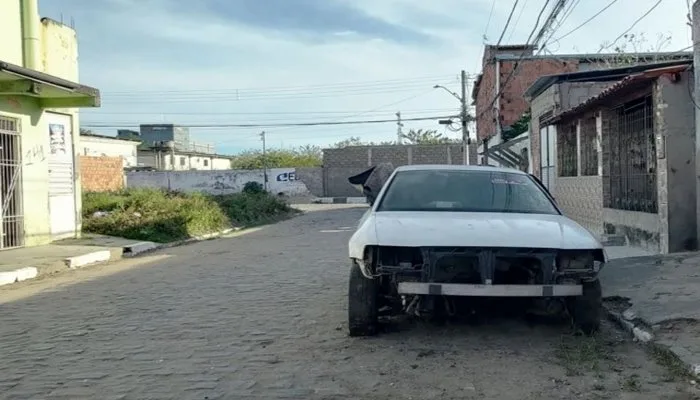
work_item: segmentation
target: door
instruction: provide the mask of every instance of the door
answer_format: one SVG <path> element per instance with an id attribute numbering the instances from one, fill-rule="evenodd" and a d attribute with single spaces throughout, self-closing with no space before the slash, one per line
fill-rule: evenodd
<path id="1" fill-rule="evenodd" d="M 22 247 L 24 243 L 24 220 L 23 215 L 21 169 L 20 128 L 18 120 L 0 116 L 0 250 Z"/>
<path id="2" fill-rule="evenodd" d="M 76 220 L 74 155 L 72 137 L 72 117 L 68 115 L 52 113 L 46 113 L 48 124 L 49 145 L 48 166 L 50 232 L 52 240 L 56 240 L 75 236 L 77 225 Z"/>
<path id="3" fill-rule="evenodd" d="M 556 154 L 555 153 L 556 146 L 555 142 L 556 134 L 556 128 L 552 125 L 545 126 L 540 129 L 540 147 L 541 153 L 540 157 L 541 163 L 540 167 L 541 175 L 541 180 L 550 192 L 553 192 L 556 172 L 555 165 Z"/>

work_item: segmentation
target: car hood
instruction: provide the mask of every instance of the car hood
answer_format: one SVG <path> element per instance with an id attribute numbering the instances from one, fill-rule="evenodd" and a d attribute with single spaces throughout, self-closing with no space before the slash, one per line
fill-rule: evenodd
<path id="1" fill-rule="evenodd" d="M 587 230 L 565 216 L 556 215 L 502 213 L 436 212 L 376 212 L 373 219 L 378 245 L 416 247 L 420 246 L 475 247 L 506 247 L 572 249 L 588 249 L 603 248 L 598 240 Z"/>

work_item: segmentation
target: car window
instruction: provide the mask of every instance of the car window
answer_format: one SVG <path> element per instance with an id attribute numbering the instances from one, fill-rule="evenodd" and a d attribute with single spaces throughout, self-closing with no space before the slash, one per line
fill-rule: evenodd
<path id="1" fill-rule="evenodd" d="M 559 214 L 549 197 L 542 190 L 528 175 L 504 172 L 471 170 L 415 170 L 397 172 L 394 178 L 389 184 L 377 207 L 377 211 L 446 211 L 516 213 Z"/>

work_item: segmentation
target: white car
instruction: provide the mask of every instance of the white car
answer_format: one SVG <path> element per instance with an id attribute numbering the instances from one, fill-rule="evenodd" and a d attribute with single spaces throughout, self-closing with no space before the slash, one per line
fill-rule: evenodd
<path id="1" fill-rule="evenodd" d="M 607 259 L 603 246 L 595 236 L 562 213 L 545 187 L 532 175 L 513 169 L 483 166 L 433 165 L 413 165 L 396 168 L 379 188 L 366 188 L 370 205 L 348 243 L 351 268 L 349 283 L 349 332 L 352 337 L 376 334 L 379 311 L 391 314 L 405 313 L 427 315 L 450 312 L 455 300 L 466 296 L 527 298 L 551 305 L 558 305 L 570 315 L 575 325 L 588 335 L 598 330 L 600 324 L 602 295 L 598 274 Z"/>

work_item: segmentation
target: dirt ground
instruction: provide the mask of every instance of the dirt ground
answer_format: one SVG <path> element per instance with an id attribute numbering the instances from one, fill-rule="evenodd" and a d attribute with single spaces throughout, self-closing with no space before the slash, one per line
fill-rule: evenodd
<path id="1" fill-rule="evenodd" d="M 240 236 L 171 249 L 145 257 L 0 288 L 0 399 L 500 399 L 674 399 L 700 399 L 694 386 L 665 355 L 650 353 L 607 324 L 598 336 L 591 338 L 573 336 L 565 322 L 526 321 L 516 317 L 495 317 L 479 322 L 437 326 L 410 320 L 389 326 L 389 331 L 372 338 L 349 338 L 346 332 L 346 303 L 348 268 L 346 242 L 363 208 L 316 205 L 311 213 Z"/>

